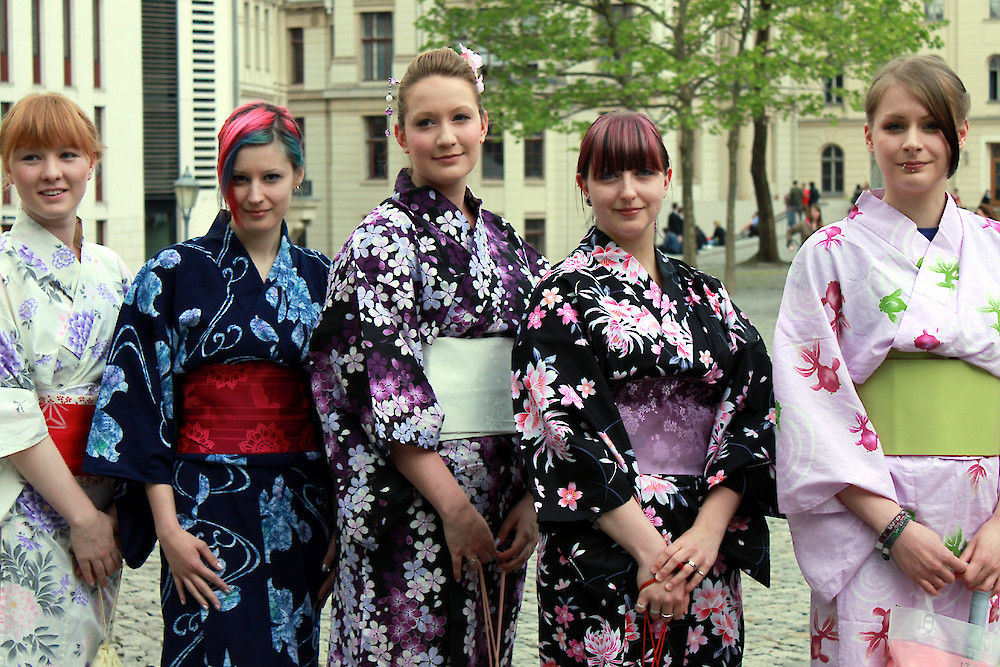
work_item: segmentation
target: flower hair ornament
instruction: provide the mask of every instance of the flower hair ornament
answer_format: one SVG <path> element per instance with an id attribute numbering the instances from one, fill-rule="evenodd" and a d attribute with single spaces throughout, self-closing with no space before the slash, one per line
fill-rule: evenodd
<path id="1" fill-rule="evenodd" d="M 392 115 L 394 111 L 392 104 L 394 100 L 394 87 L 400 82 L 394 77 L 390 76 L 387 81 L 388 85 L 388 91 L 385 97 L 387 104 L 385 111 L 387 122 L 387 128 L 384 133 L 387 138 L 391 136 L 390 130 L 388 128 L 389 123 L 388 120 Z"/>
<path id="2" fill-rule="evenodd" d="M 483 77 L 479 70 L 483 65 L 483 59 L 479 54 L 466 47 L 461 43 L 459 43 L 460 54 L 462 58 L 466 60 L 476 77 L 476 86 L 479 93 L 484 92 L 485 88 Z"/>

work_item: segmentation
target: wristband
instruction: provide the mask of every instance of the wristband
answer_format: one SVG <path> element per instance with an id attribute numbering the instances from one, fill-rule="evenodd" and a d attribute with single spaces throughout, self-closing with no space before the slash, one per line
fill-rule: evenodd
<path id="1" fill-rule="evenodd" d="M 881 552 L 881 555 L 884 560 L 889 560 L 889 551 L 892 547 L 906 526 L 911 520 L 911 514 L 905 510 L 901 510 L 889 523 L 879 536 L 875 545 L 875 549 Z"/>

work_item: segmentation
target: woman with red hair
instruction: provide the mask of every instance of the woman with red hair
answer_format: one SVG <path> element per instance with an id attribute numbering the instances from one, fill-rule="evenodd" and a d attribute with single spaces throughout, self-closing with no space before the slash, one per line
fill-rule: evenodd
<path id="1" fill-rule="evenodd" d="M 162 665 L 314 665 L 318 658 L 318 597 L 323 578 L 321 566 L 329 537 L 327 522 L 329 476 L 304 366 L 308 340 L 320 314 L 329 262 L 324 255 L 291 244 L 283 217 L 303 176 L 301 134 L 286 109 L 257 101 L 236 109 L 219 132 L 218 177 L 228 210 L 221 210 L 206 235 L 163 249 L 141 269 L 127 297 L 115 332 L 89 441 L 87 470 L 122 479 L 118 505 L 125 561 L 133 568 L 143 564 L 157 538 L 161 548 L 164 631 Z"/>
<path id="2" fill-rule="evenodd" d="M 514 347 L 512 384 L 522 460 L 527 467 L 541 532 L 538 566 L 539 652 L 544 665 L 607 664 L 623 665 L 740 664 L 743 652 L 740 569 L 766 584 L 769 572 L 767 527 L 763 516 L 776 510 L 773 470 L 774 414 L 768 356 L 759 334 L 717 281 L 655 248 L 656 221 L 671 178 L 670 160 L 655 125 L 643 114 L 619 112 L 602 115 L 585 134 L 579 153 L 577 183 L 596 223 L 579 246 L 536 285 Z"/>

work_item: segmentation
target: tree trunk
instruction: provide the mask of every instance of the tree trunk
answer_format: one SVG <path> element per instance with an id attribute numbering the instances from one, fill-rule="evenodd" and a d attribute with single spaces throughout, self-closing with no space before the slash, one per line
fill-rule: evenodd
<path id="1" fill-rule="evenodd" d="M 766 112 L 761 112 L 754 117 L 753 124 L 754 132 L 751 161 L 751 173 L 753 182 L 758 213 L 759 246 L 757 256 L 758 261 L 771 262 L 779 261 L 769 184 L 766 172 L 766 150 L 769 121 Z"/>
<path id="2" fill-rule="evenodd" d="M 683 243 L 683 260 L 692 266 L 697 266 L 696 228 L 694 211 L 693 190 L 695 134 L 693 128 L 681 127 L 679 147 L 680 157 L 680 167 L 682 179 L 682 200 L 684 224 Z"/>
<path id="3" fill-rule="evenodd" d="M 766 108 L 761 108 L 753 117 L 754 134 L 752 147 L 751 170 L 758 212 L 759 246 L 757 256 L 758 261 L 773 262 L 779 261 L 773 211 L 766 169 L 766 155 L 769 120 Z M 769 39 L 769 22 L 764 20 L 755 35 L 755 49 L 766 52 Z M 761 13 L 765 18 L 771 9 L 771 0 L 760 0 Z"/>
<path id="4" fill-rule="evenodd" d="M 738 163 L 738 154 L 740 131 L 740 126 L 737 122 L 729 131 L 727 141 L 728 165 L 728 183 L 726 207 L 726 233 L 724 283 L 731 294 L 737 290 L 737 286 L 735 266 L 735 243 L 736 235 L 735 212 L 735 204 L 737 193 Z"/>

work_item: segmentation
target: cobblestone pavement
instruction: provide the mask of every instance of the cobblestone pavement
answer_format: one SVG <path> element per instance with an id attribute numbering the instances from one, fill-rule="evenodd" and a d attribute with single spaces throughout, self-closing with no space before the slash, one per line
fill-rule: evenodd
<path id="1" fill-rule="evenodd" d="M 809 655 L 808 618 L 809 591 L 795 562 L 786 525 L 782 520 L 771 520 L 772 546 L 772 584 L 768 589 L 744 576 L 744 595 L 746 630 L 746 650 L 744 664 L 750 667 L 763 667 L 807 664 Z M 126 572 L 117 612 L 115 639 L 126 666 L 159 665 L 159 650 L 162 628 L 158 596 L 159 560 L 155 555 L 141 569 Z M 747 312 L 766 340 L 771 342 L 786 266 L 750 266 L 737 269 L 738 289 L 733 291 L 733 297 L 738 306 Z M 534 578 L 530 574 L 516 640 L 514 667 L 532 667 L 538 664 L 536 648 L 537 628 Z M 723 272 L 722 249 L 709 249 L 699 254 L 699 268 L 720 277 Z M 756 248 L 756 239 L 737 242 L 738 261 L 749 257 Z M 529 564 L 529 573 L 534 571 L 533 559 Z"/>

